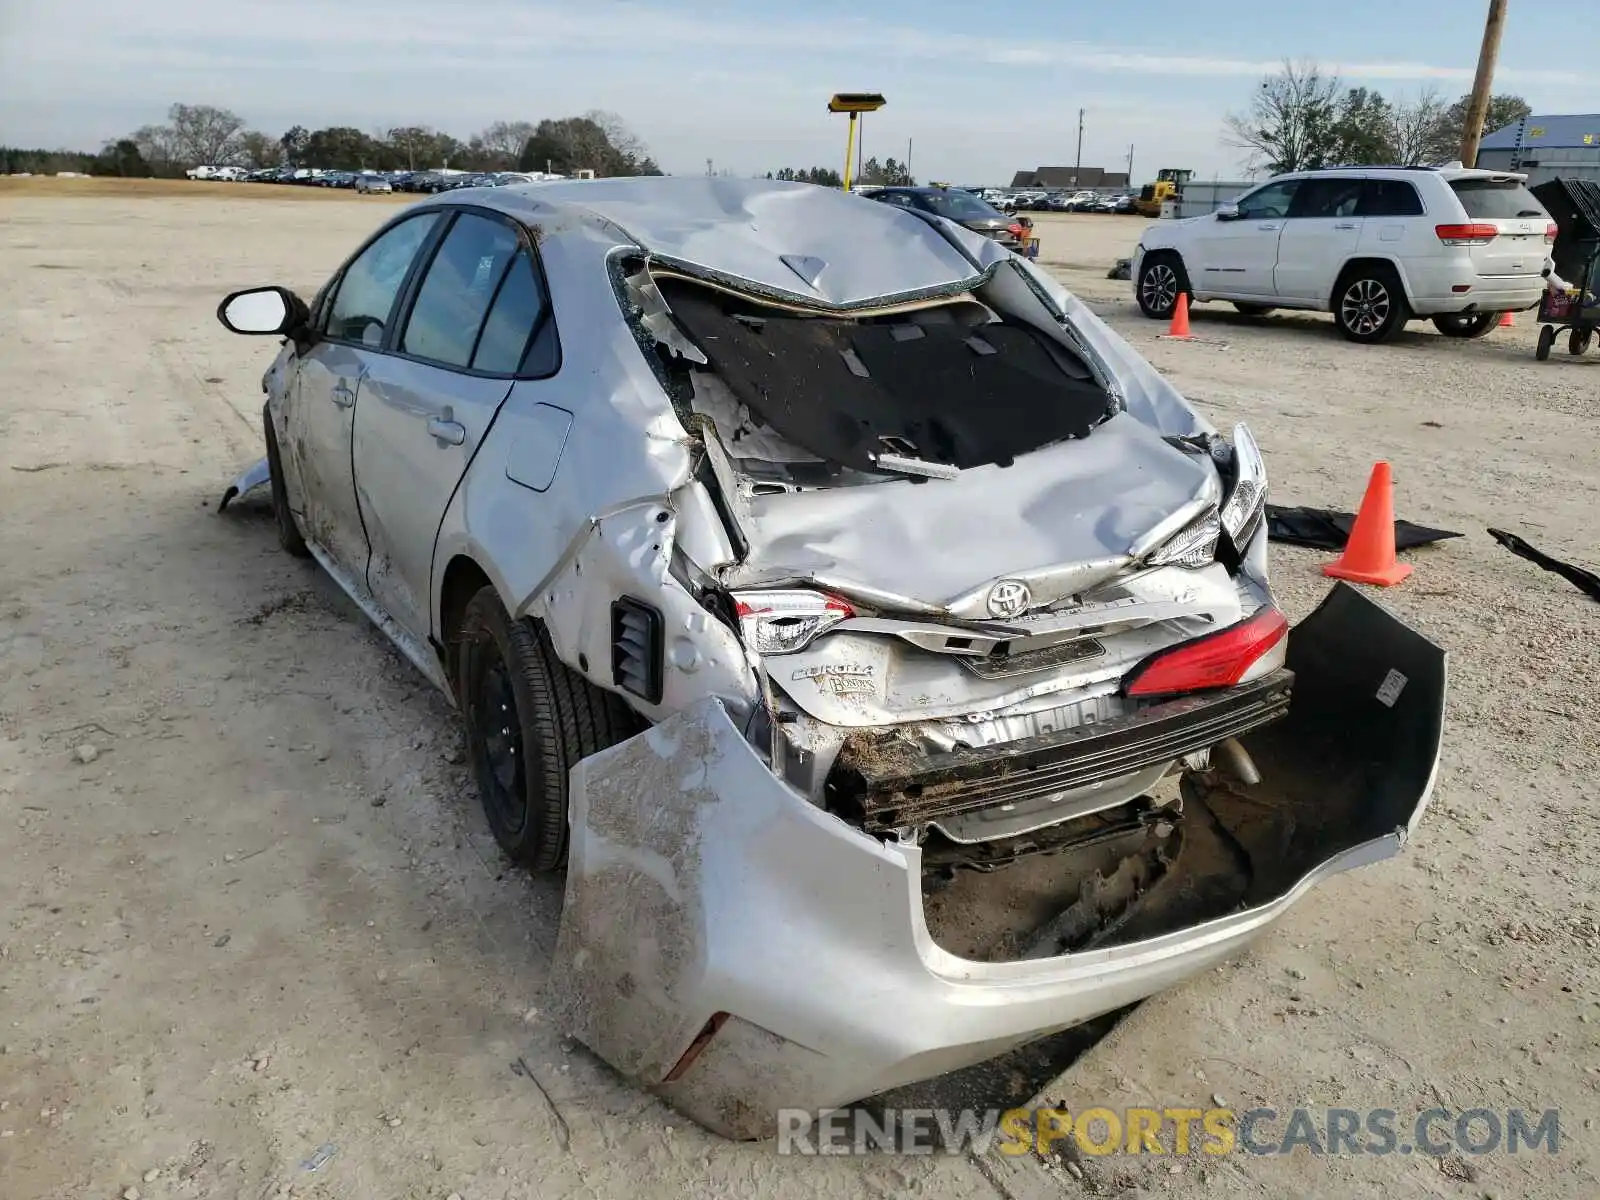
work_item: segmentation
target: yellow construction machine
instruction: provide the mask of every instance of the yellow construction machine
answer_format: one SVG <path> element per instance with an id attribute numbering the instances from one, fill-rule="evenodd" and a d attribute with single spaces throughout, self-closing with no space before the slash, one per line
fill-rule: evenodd
<path id="1" fill-rule="evenodd" d="M 1135 204 L 1136 210 L 1140 215 L 1153 218 L 1160 217 L 1163 202 L 1168 199 L 1180 197 L 1184 186 L 1193 176 L 1193 171 L 1186 169 L 1163 168 L 1158 171 L 1156 181 L 1143 187 Z"/>

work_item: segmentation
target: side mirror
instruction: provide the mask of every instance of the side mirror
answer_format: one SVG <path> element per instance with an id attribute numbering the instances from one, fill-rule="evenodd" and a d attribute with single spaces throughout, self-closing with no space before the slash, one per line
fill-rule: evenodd
<path id="1" fill-rule="evenodd" d="M 278 285 L 241 290 L 226 296 L 217 309 L 218 320 L 230 332 L 247 335 L 288 335 L 304 325 L 309 318 L 309 311 L 304 301 L 291 291 Z"/>
<path id="2" fill-rule="evenodd" d="M 1218 207 L 1215 211 L 1216 219 L 1220 221 L 1231 221 L 1239 219 L 1241 214 L 1238 205 L 1234 204 L 1226 204 Z"/>

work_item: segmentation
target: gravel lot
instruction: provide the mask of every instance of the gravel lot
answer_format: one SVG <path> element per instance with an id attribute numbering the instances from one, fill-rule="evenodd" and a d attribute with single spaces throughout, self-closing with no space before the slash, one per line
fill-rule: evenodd
<path id="1" fill-rule="evenodd" d="M 260 451 L 260 379 L 273 343 L 228 336 L 212 317 L 224 291 L 278 281 L 310 292 L 391 208 L 385 201 L 192 196 L 57 198 L 13 184 L 0 191 L 0 380 L 0 665 L 0 1183 L 3 1197 L 397 1197 L 1059 1195 L 1590 1197 L 1600 1194 L 1592 1117 L 1600 1114 L 1600 831 L 1596 803 L 1600 606 L 1489 540 L 1484 526 L 1509 527 L 1553 555 L 1599 567 L 1600 355 L 1535 363 L 1531 319 L 1474 342 L 1446 341 L 1421 324 L 1382 348 L 1348 346 L 1323 316 L 1239 317 L 1215 305 L 1195 311 L 1196 343 L 1164 342 L 1105 271 L 1144 224 L 1132 218 L 1039 216 L 1045 261 L 1221 424 L 1247 418 L 1265 449 L 1277 502 L 1354 507 L 1375 457 L 1393 461 L 1400 515 L 1468 535 L 1410 556 L 1417 573 L 1383 600 L 1453 653 L 1447 750 L 1431 812 L 1403 858 L 1332 882 L 1241 960 L 1141 1007 L 1060 1079 L 1037 1082 L 1042 1099 L 1087 1105 L 1347 1107 L 1562 1110 L 1560 1155 L 1031 1160 L 952 1158 L 791 1159 L 710 1139 L 564 1041 L 534 1007 L 554 938 L 560 886 L 503 869 L 457 757 L 450 711 L 320 574 L 278 552 L 263 505 L 215 514 L 222 487 Z M 1318 553 L 1275 547 L 1275 584 L 1295 620 L 1326 591 Z"/>

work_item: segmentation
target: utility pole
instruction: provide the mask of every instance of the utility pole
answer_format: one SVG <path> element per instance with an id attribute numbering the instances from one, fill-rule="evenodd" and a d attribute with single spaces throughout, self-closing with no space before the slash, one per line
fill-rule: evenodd
<path id="1" fill-rule="evenodd" d="M 1134 144 L 1130 144 L 1127 159 L 1127 166 L 1128 186 L 1131 188 L 1133 181 Z"/>
<path id="2" fill-rule="evenodd" d="M 1470 167 L 1474 165 L 1486 120 L 1507 6 L 1506 0 L 1490 0 L 1487 17 L 1460 147 L 1460 159 L 1464 166 Z"/>
<path id="3" fill-rule="evenodd" d="M 913 139 L 908 137 L 908 141 L 905 168 L 905 172 L 907 183 L 910 184 L 914 182 L 914 178 L 911 173 L 912 150 L 913 146 Z"/>
<path id="4" fill-rule="evenodd" d="M 1081 176 L 1082 149 L 1084 129 L 1085 110 L 1080 108 L 1078 115 L 1078 126 L 1077 149 L 1073 182 L 1077 185 Z"/>

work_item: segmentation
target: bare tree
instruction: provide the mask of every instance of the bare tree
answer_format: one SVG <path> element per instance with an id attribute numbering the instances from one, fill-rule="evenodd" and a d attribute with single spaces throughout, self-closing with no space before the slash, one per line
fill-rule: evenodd
<path id="1" fill-rule="evenodd" d="M 244 120 L 230 111 L 206 105 L 175 104 L 167 111 L 174 150 L 179 159 L 190 164 L 221 164 L 236 156 L 240 148 L 240 134 L 244 127 Z"/>
<path id="2" fill-rule="evenodd" d="M 237 156 L 241 161 L 241 165 L 256 168 L 263 168 L 278 165 L 282 158 L 283 149 L 279 141 L 258 130 L 246 130 L 239 135 L 239 148 Z"/>
<path id="3" fill-rule="evenodd" d="M 484 153 L 506 161 L 507 165 L 514 164 L 521 154 L 528 141 L 536 133 L 536 124 L 525 121 L 498 121 L 491 124 L 475 138 Z"/>
<path id="4" fill-rule="evenodd" d="M 613 148 L 632 174 L 647 175 L 660 174 L 660 169 L 651 157 L 643 141 L 616 112 L 595 109 L 584 114 L 585 118 L 594 123 L 603 132 Z"/>
<path id="5" fill-rule="evenodd" d="M 171 128 L 166 126 L 146 125 L 136 130 L 131 137 L 143 160 L 158 173 L 170 171 L 178 162 Z"/>
<path id="6" fill-rule="evenodd" d="M 1438 129 L 1449 106 L 1437 90 L 1431 86 L 1423 89 L 1415 97 L 1400 100 L 1393 105 L 1391 138 L 1397 162 L 1407 165 L 1417 165 L 1433 161 Z"/>
<path id="7" fill-rule="evenodd" d="M 1321 167 L 1338 151 L 1338 111 L 1343 88 L 1337 76 L 1325 75 L 1317 63 L 1285 60 L 1281 73 L 1264 79 L 1247 112 L 1225 117 L 1225 141 L 1246 152 L 1251 166 L 1261 166 L 1274 173 Z"/>

